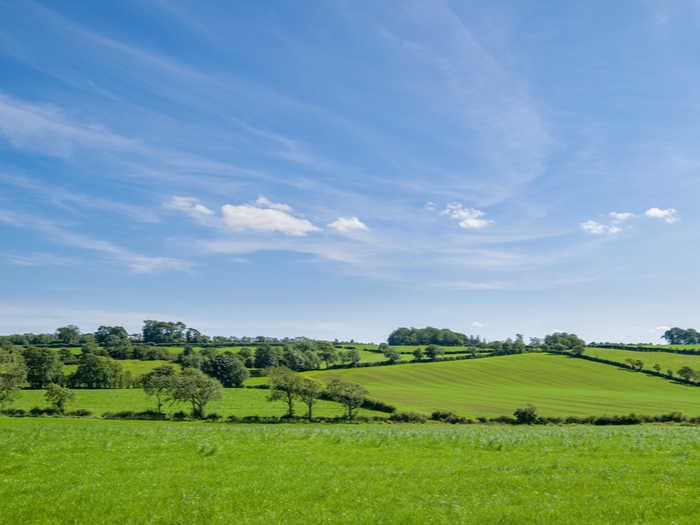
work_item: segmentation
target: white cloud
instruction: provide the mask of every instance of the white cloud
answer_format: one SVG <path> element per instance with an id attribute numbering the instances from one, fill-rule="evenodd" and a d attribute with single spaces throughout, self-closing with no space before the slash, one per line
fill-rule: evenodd
<path id="1" fill-rule="evenodd" d="M 465 208 L 461 203 L 449 203 L 445 209 L 441 213 L 441 215 L 445 215 L 458 221 L 460 227 L 466 229 L 480 229 L 489 225 L 493 221 L 481 218 L 486 214 L 483 211 L 471 208 Z"/>
<path id="2" fill-rule="evenodd" d="M 256 201 L 256 204 L 261 207 L 267 208 L 274 209 L 286 212 L 291 212 L 292 208 L 288 205 L 283 203 L 276 203 L 272 202 L 264 196 L 260 195 Z"/>
<path id="3" fill-rule="evenodd" d="M 619 227 L 614 225 L 609 225 L 603 224 L 593 220 L 588 220 L 581 223 L 580 226 L 583 231 L 590 234 L 597 235 L 612 235 L 618 233 L 623 230 Z"/>
<path id="4" fill-rule="evenodd" d="M 672 327 L 668 326 L 662 325 L 661 326 L 657 326 L 653 329 L 656 331 L 660 332 L 664 332 L 668 330 Z"/>
<path id="5" fill-rule="evenodd" d="M 613 211 L 608 214 L 612 219 L 614 223 L 618 223 L 626 221 L 635 217 L 635 214 L 630 212 L 617 212 Z"/>
<path id="6" fill-rule="evenodd" d="M 645 215 L 650 218 L 663 220 L 670 225 L 678 220 L 677 211 L 675 208 L 662 209 L 654 207 L 645 211 Z"/>
<path id="7" fill-rule="evenodd" d="M 485 326 L 484 323 L 483 323 L 479 321 L 473 321 L 471 324 L 472 327 L 477 328 L 482 328 Z"/>
<path id="8" fill-rule="evenodd" d="M 172 209 L 180 211 L 196 219 L 200 220 L 215 215 L 214 211 L 201 204 L 197 198 L 178 196 L 174 196 L 166 203 L 166 207 Z"/>
<path id="9" fill-rule="evenodd" d="M 308 233 L 321 230 L 306 219 L 295 216 L 283 209 L 256 206 L 248 204 L 238 205 L 227 205 L 221 207 L 223 224 L 228 228 L 234 231 L 243 231 L 248 230 L 260 232 L 277 232 L 292 236 L 304 236 Z"/>
<path id="10" fill-rule="evenodd" d="M 358 231 L 368 231 L 369 228 L 361 221 L 357 217 L 353 216 L 354 217 L 345 218 L 341 217 L 327 225 L 338 232 L 343 233 L 350 233 Z"/>

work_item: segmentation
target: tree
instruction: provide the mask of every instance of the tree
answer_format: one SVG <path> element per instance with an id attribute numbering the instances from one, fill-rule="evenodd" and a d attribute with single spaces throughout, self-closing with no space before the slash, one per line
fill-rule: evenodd
<path id="1" fill-rule="evenodd" d="M 432 360 L 436 360 L 440 356 L 444 355 L 445 351 L 440 347 L 436 345 L 428 345 L 425 350 L 425 354 Z"/>
<path id="2" fill-rule="evenodd" d="M 520 408 L 515 410 L 513 414 L 519 424 L 532 424 L 537 421 L 536 408 L 532 405 L 527 405 L 526 407 Z"/>
<path id="3" fill-rule="evenodd" d="M 174 402 L 179 402 L 190 403 L 193 417 L 204 418 L 206 405 L 213 400 L 220 399 L 222 395 L 222 387 L 219 381 L 204 374 L 201 370 L 194 368 L 186 368 L 179 374 L 175 376 L 168 393 L 170 398 Z"/>
<path id="4" fill-rule="evenodd" d="M 195 352 L 191 345 L 186 345 L 181 353 L 177 355 L 176 362 L 180 365 L 182 369 L 189 368 L 195 368 L 199 369 L 202 365 L 204 360 L 202 356 L 199 353 Z"/>
<path id="5" fill-rule="evenodd" d="M 661 372 L 662 367 L 661 366 L 659 363 L 655 363 L 652 368 L 654 369 L 657 374 L 660 374 Z"/>
<path id="6" fill-rule="evenodd" d="M 307 417 L 310 422 L 312 419 L 312 410 L 316 401 L 324 389 L 323 384 L 313 378 L 303 377 L 299 379 L 297 387 L 297 394 L 299 398 L 307 407 Z"/>
<path id="7" fill-rule="evenodd" d="M 228 388 L 233 387 L 241 387 L 244 381 L 249 378 L 249 373 L 241 360 L 237 356 L 228 351 L 221 354 L 216 355 L 206 360 L 202 365 L 202 371 L 220 381 L 223 386 Z"/>
<path id="8" fill-rule="evenodd" d="M 317 352 L 319 357 L 325 364 L 326 368 L 327 368 L 338 360 L 338 353 L 335 347 L 331 344 L 327 342 L 320 342 L 317 346 Z"/>
<path id="9" fill-rule="evenodd" d="M 424 355 L 424 352 L 422 348 L 418 347 L 412 352 L 415 361 L 421 361 Z"/>
<path id="10" fill-rule="evenodd" d="M 669 344 L 695 344 L 700 343 L 700 333 L 696 330 L 692 328 L 684 329 L 677 327 L 673 327 L 665 332 L 662 336 Z"/>
<path id="11" fill-rule="evenodd" d="M 100 326 L 94 334 L 95 342 L 100 345 L 105 346 L 107 341 L 108 337 L 115 337 L 119 339 L 124 339 L 129 340 L 129 336 L 125 328 L 121 326 L 106 326 L 102 325 L 104 326 Z"/>
<path id="12" fill-rule="evenodd" d="M 26 381 L 26 368 L 23 357 L 18 351 L 12 350 L 3 350 L 0 350 L 0 408 L 4 408 L 8 404 L 15 400 L 19 396 L 22 384 Z"/>
<path id="13" fill-rule="evenodd" d="M 549 352 L 570 353 L 573 355 L 581 355 L 585 348 L 585 342 L 574 334 L 560 332 L 547 335 L 544 340 L 544 349 Z"/>
<path id="14" fill-rule="evenodd" d="M 173 368 L 167 365 L 163 365 L 156 368 L 145 374 L 142 378 L 142 388 L 147 395 L 155 397 L 157 402 L 157 412 L 162 414 L 162 400 L 172 387 L 175 376 L 175 372 Z"/>
<path id="15" fill-rule="evenodd" d="M 32 389 L 41 389 L 52 383 L 61 383 L 63 380 L 63 364 L 58 354 L 55 350 L 48 348 L 27 347 L 23 351 L 23 355 L 27 371 L 27 381 Z"/>
<path id="16" fill-rule="evenodd" d="M 74 387 L 81 387 L 94 389 L 99 388 L 115 388 L 121 385 L 123 370 L 119 364 L 109 357 L 87 353 L 82 355 L 77 369 L 69 379 L 70 385 Z"/>
<path id="17" fill-rule="evenodd" d="M 678 370 L 677 373 L 679 377 L 686 381 L 690 381 L 695 377 L 695 373 L 693 369 L 688 366 L 684 366 Z"/>
<path id="18" fill-rule="evenodd" d="M 361 407 L 367 396 L 367 390 L 362 386 L 358 384 L 344 381 L 338 378 L 332 380 L 328 383 L 327 392 L 332 399 L 344 405 L 347 411 L 347 417 L 351 422 L 354 418 L 355 410 Z"/>
<path id="19" fill-rule="evenodd" d="M 152 320 L 145 320 L 142 331 L 142 337 L 144 342 L 149 343 L 177 343 L 182 341 L 185 337 L 184 333 L 186 328 L 185 324 L 181 322 L 172 322 Z"/>
<path id="20" fill-rule="evenodd" d="M 347 363 L 353 366 L 357 365 L 361 361 L 361 356 L 358 350 L 353 348 L 341 353 L 341 360 L 343 363 Z"/>
<path id="21" fill-rule="evenodd" d="M 401 358 L 401 354 L 395 349 L 387 345 L 386 346 L 383 351 L 384 355 L 390 363 L 394 363 L 398 362 Z"/>
<path id="22" fill-rule="evenodd" d="M 69 388 L 53 383 L 46 386 L 45 398 L 60 414 L 64 414 L 65 406 L 66 404 L 74 399 L 74 393 Z"/>
<path id="23" fill-rule="evenodd" d="M 56 330 L 56 337 L 58 341 L 66 345 L 74 345 L 79 343 L 80 339 L 80 331 L 78 327 L 74 325 L 66 325 L 68 326 L 61 327 Z"/>
<path id="24" fill-rule="evenodd" d="M 256 348 L 255 355 L 255 367 L 264 369 L 266 368 L 279 366 L 282 359 L 282 353 L 280 348 L 265 344 Z"/>
<path id="25" fill-rule="evenodd" d="M 270 401 L 283 400 L 287 403 L 287 410 L 286 417 L 294 417 L 294 409 L 293 402 L 298 393 L 300 381 L 298 375 L 286 366 L 279 366 L 267 369 L 267 375 L 271 392 L 268 398 Z"/>

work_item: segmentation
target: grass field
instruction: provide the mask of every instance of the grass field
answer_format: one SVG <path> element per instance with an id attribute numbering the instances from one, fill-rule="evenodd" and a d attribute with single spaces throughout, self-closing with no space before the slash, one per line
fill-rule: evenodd
<path id="1" fill-rule="evenodd" d="M 563 356 L 536 353 L 495 357 L 462 361 L 401 365 L 386 367 L 343 369 L 307 373 L 325 380 L 336 377 L 362 384 L 369 390 L 370 397 L 394 404 L 398 409 L 429 413 L 435 410 L 449 410 L 468 417 L 510 415 L 517 408 L 529 404 L 535 405 L 542 416 L 560 416 L 619 415 L 633 412 L 645 415 L 654 415 L 676 411 L 695 417 L 700 415 L 700 388 L 676 384 L 664 379 L 645 375 L 611 366 Z"/>
<path id="2" fill-rule="evenodd" d="M 106 412 L 155 410 L 156 406 L 155 399 L 147 397 L 141 389 L 102 389 L 98 390 L 74 389 L 75 400 L 69 404 L 68 410 L 86 409 L 98 416 Z M 235 415 L 240 417 L 249 416 L 283 416 L 286 411 L 286 404 L 281 401 L 267 402 L 268 391 L 259 389 L 233 389 L 224 389 L 222 400 L 212 401 L 207 407 L 207 413 L 214 412 L 224 417 Z M 23 390 L 20 397 L 10 407 L 28 410 L 34 407 L 48 407 L 43 390 Z M 334 402 L 319 400 L 314 408 L 314 415 L 320 417 L 334 417 L 343 415 L 344 411 L 342 406 Z M 166 405 L 163 410 L 170 413 L 180 410 L 190 413 L 189 405 L 180 404 L 171 406 Z M 359 415 L 386 416 L 387 414 L 361 409 Z M 295 403 L 297 415 L 306 415 L 306 407 L 300 403 Z"/>
<path id="3" fill-rule="evenodd" d="M 135 379 L 149 372 L 158 366 L 167 365 L 172 366 L 176 371 L 180 368 L 177 364 L 170 361 L 160 360 L 154 360 L 148 361 L 128 359 L 126 360 L 117 360 L 116 362 L 126 371 L 130 372 Z M 64 374 L 67 375 L 74 373 L 78 366 L 77 363 L 73 365 L 64 365 Z"/>
<path id="4" fill-rule="evenodd" d="M 585 354 L 593 357 L 597 357 L 622 363 L 627 359 L 640 360 L 644 363 L 644 369 L 653 370 L 654 364 L 658 363 L 661 367 L 661 372 L 664 373 L 669 369 L 676 373 L 678 369 L 684 366 L 688 366 L 696 370 L 700 370 L 700 355 L 686 355 L 661 351 L 657 352 L 609 349 L 590 347 L 586 349 Z"/>
<path id="5" fill-rule="evenodd" d="M 582 523 L 697 524 L 700 477 L 700 428 L 676 426 L 598 427 L 550 427 L 366 425 L 359 426 L 279 425 L 274 426 L 60 419 L 0 418 L 0 522 L 11 524 L 184 524 L 343 523 L 347 524 L 426 523 Z"/>

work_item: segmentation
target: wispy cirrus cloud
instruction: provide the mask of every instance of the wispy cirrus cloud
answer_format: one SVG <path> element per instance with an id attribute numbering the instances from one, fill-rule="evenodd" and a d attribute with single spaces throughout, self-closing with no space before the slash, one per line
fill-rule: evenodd
<path id="1" fill-rule="evenodd" d="M 11 226 L 33 230 L 44 234 L 49 242 L 99 253 L 112 258 L 124 264 L 132 271 L 136 273 L 153 273 L 164 270 L 185 270 L 191 268 L 191 263 L 180 259 L 160 256 L 147 256 L 122 247 L 111 242 L 72 232 L 63 228 L 50 221 L 25 214 L 18 214 L 8 210 L 0 209 L 0 222 Z"/>

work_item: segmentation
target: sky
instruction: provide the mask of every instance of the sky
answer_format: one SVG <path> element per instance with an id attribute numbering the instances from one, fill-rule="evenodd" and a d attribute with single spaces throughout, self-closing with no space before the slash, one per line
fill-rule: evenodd
<path id="1" fill-rule="evenodd" d="M 698 326 L 700 140 L 700 5 L 696 2 L 548 2 L 336 1 L 302 2 L 185 2 L 162 0 L 74 3 L 0 0 L 0 333 L 49 332 L 70 322 L 89 332 L 106 323 L 137 331 L 144 319 L 180 320 L 211 335 L 312 337 L 381 341 L 397 326 L 438 326 L 491 339 L 572 331 L 589 341 L 657 342 L 667 326 Z"/>

